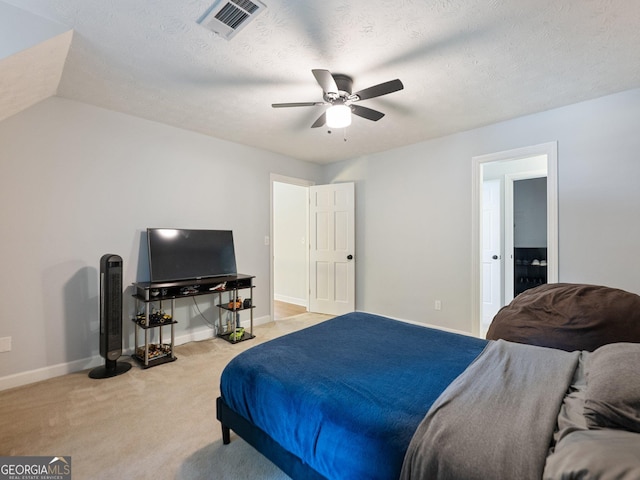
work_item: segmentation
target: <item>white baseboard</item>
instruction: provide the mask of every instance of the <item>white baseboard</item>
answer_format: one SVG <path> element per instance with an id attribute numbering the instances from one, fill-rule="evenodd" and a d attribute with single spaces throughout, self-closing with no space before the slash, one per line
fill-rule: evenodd
<path id="1" fill-rule="evenodd" d="M 0 391 L 25 385 L 76 372 L 93 368 L 104 365 L 104 360 L 101 356 L 97 355 L 96 356 L 59 364 L 36 369 L 6 376 L 0 378 Z M 212 339 L 214 334 L 211 328 L 207 328 L 191 332 L 175 337 L 175 345 L 180 345 L 194 341 L 198 341 Z M 267 315 L 259 318 L 254 318 L 254 327 L 271 322 L 271 317 Z M 245 328 L 250 328 L 250 321 L 241 321 L 241 325 Z M 133 349 L 125 349 L 122 355 L 132 355 Z"/>
<path id="2" fill-rule="evenodd" d="M 388 315 L 382 315 L 392 319 L 419 326 L 441 330 L 462 335 L 471 336 L 475 336 L 469 332 L 464 331 L 427 323 L 404 319 L 400 318 L 392 317 Z M 376 315 L 380 315 L 376 313 L 370 312 L 366 312 L 358 310 L 358 312 L 366 313 L 370 313 Z"/>
<path id="3" fill-rule="evenodd" d="M 307 299 L 301 298 L 291 297 L 283 295 L 278 294 L 274 294 L 274 300 L 305 307 L 307 307 Z"/>
<path id="4" fill-rule="evenodd" d="M 256 326 L 265 324 L 271 322 L 272 320 L 270 315 L 266 315 L 262 317 L 254 318 L 254 327 Z M 250 322 L 246 320 L 245 321 L 241 321 L 241 326 L 245 327 L 245 328 L 249 327 Z"/>
<path id="5" fill-rule="evenodd" d="M 96 356 L 87 358 L 45 367 L 10 375 L 0 378 L 0 391 L 29 384 L 72 373 L 96 367 L 104 364 L 104 359 L 100 356 Z"/>

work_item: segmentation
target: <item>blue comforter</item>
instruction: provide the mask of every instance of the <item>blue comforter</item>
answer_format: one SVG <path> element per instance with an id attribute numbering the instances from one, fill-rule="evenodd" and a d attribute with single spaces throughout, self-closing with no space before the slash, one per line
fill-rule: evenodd
<path id="1" fill-rule="evenodd" d="M 284 448 L 329 479 L 398 479 L 404 456 L 413 435 L 430 406 L 444 390 L 485 349 L 486 340 L 413 325 L 370 314 L 351 313 L 256 346 L 234 358 L 224 370 L 221 379 L 221 394 L 227 405 L 266 433 Z"/>

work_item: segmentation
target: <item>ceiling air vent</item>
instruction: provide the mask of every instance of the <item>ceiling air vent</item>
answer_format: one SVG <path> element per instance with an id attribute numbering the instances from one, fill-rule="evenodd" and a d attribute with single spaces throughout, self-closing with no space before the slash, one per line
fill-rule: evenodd
<path id="1" fill-rule="evenodd" d="M 198 21 L 199 24 L 212 31 L 229 40 L 243 28 L 261 12 L 267 6 L 256 0 L 220 0 L 212 5 L 202 16 Z"/>

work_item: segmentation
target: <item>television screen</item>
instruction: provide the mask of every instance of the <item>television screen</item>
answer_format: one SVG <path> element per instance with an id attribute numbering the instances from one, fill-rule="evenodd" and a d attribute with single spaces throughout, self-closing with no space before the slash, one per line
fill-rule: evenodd
<path id="1" fill-rule="evenodd" d="M 152 228 L 148 228 L 147 233 L 151 282 L 157 282 L 194 279 L 237 274 L 232 230 L 203 230 Z"/>

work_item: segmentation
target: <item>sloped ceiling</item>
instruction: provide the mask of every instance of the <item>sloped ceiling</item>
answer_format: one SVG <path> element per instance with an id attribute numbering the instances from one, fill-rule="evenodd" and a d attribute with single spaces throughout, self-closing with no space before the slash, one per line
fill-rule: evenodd
<path id="1" fill-rule="evenodd" d="M 62 74 L 64 65 L 72 38 L 72 30 L 45 41 L 0 60 L 0 121 L 21 111 L 47 98 L 56 94 Z"/>
<path id="2" fill-rule="evenodd" d="M 0 121 L 9 117 L 51 96 L 56 94 L 72 38 L 72 31 L 65 26 L 40 17 L 0 1 Z"/>
<path id="3" fill-rule="evenodd" d="M 357 157 L 629 89 L 640 87 L 640 64 L 637 53 L 640 42 L 640 2 L 629 0 L 263 0 L 268 8 L 229 42 L 199 25 L 196 20 L 212 5 L 212 1 L 138 0 L 8 0 L 11 4 L 75 30 L 56 95 L 322 164 Z M 271 102 L 321 101 L 322 92 L 310 71 L 315 67 L 353 76 L 354 91 L 398 77 L 404 84 L 404 90 L 360 103 L 387 115 L 376 123 L 355 116 L 351 127 L 328 134 L 326 128 L 309 129 L 324 107 L 272 109 Z"/>

